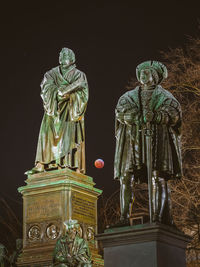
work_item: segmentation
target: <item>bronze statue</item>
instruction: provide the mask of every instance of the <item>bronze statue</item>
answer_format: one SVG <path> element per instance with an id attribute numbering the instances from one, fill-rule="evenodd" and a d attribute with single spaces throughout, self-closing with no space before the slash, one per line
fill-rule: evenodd
<path id="1" fill-rule="evenodd" d="M 159 85 L 165 77 L 167 79 L 167 69 L 162 63 L 155 61 L 146 61 L 137 66 L 136 72 L 137 78 L 141 85 L 121 96 L 116 107 L 116 147 L 114 169 L 114 178 L 120 180 L 120 198 L 121 216 L 120 221 L 121 225 L 129 224 L 129 219 L 133 198 L 133 186 L 137 183 L 148 183 L 150 222 L 157 222 L 172 225 L 173 221 L 171 214 L 171 204 L 170 189 L 168 181 L 174 179 L 180 179 L 182 175 L 182 167 L 180 145 L 181 111 L 180 104 L 171 93 L 164 89 Z"/>
<path id="2" fill-rule="evenodd" d="M 10 255 L 9 259 L 10 263 L 10 267 L 15 267 L 17 266 L 16 261 L 17 263 L 17 258 L 19 257 L 22 252 L 23 244 L 23 240 L 21 239 L 16 239 L 16 250 Z"/>
<path id="3" fill-rule="evenodd" d="M 85 144 L 84 121 L 84 114 L 86 110 L 88 98 L 88 84 L 85 74 L 76 68 L 75 61 L 75 56 L 73 51 L 67 48 L 63 48 L 60 53 L 59 60 L 60 65 L 52 69 L 45 74 L 41 86 L 41 96 L 43 101 L 44 111 L 44 116 L 41 125 L 39 136 L 35 163 L 35 167 L 31 170 L 26 172 L 26 174 L 32 174 L 48 170 L 68 167 L 79 172 L 85 173 Z"/>
<path id="4" fill-rule="evenodd" d="M 70 220 L 66 222 L 65 223 L 66 234 L 59 238 L 56 244 L 53 255 L 53 266 L 62 267 L 92 267 L 91 255 L 89 249 L 88 244 L 81 236 L 80 238 L 79 231 L 80 225 L 79 225 L 77 220 Z"/>
<path id="5" fill-rule="evenodd" d="M 0 267 L 9 267 L 10 265 L 10 264 L 8 256 L 8 252 L 6 248 L 3 244 L 0 243 Z"/>

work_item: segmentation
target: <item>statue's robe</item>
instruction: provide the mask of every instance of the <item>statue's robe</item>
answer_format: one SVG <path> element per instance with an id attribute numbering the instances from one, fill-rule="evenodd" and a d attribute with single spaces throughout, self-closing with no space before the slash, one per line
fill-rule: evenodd
<path id="1" fill-rule="evenodd" d="M 81 238 L 77 235 L 76 235 L 74 240 L 72 241 L 69 240 L 67 235 L 58 239 L 58 240 L 55 247 L 53 255 L 53 266 L 62 267 L 68 267 L 72 266 L 83 267 L 91 267 L 92 265 L 90 250 L 89 251 L 88 243 L 82 238 Z"/>
<path id="2" fill-rule="evenodd" d="M 115 179 L 122 179 L 129 173 L 133 174 L 136 182 L 147 182 L 146 142 L 145 135 L 145 123 L 144 123 L 141 99 L 141 87 L 136 87 L 135 89 L 127 92 L 120 97 L 116 109 L 116 146 L 114 168 L 114 175 Z M 156 122 L 152 122 L 152 170 L 158 171 L 160 177 L 165 178 L 165 180 L 176 179 L 181 178 L 182 174 L 182 169 L 180 145 L 181 112 L 180 104 L 172 94 L 159 85 L 154 90 L 149 105 L 149 111 L 160 116 L 168 116 L 168 123 L 166 124 L 161 121 L 160 123 Z"/>
<path id="3" fill-rule="evenodd" d="M 85 174 L 85 145 L 84 122 L 84 114 L 86 109 L 88 98 L 88 86 L 86 77 L 84 73 L 75 68 L 75 64 L 68 67 L 67 72 L 63 75 L 60 66 L 54 68 L 46 73 L 41 84 L 41 96 L 43 100 L 44 110 L 44 116 L 41 125 L 36 156 L 36 163 L 39 162 L 45 164 L 58 164 L 63 167 L 68 167 L 74 169 L 78 169 Z M 65 93 L 63 96 L 59 95 L 59 91 Z"/>

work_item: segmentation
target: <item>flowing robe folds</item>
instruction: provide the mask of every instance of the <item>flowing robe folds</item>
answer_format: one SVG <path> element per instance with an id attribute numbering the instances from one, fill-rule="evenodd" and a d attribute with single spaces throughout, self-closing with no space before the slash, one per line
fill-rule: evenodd
<path id="1" fill-rule="evenodd" d="M 116 145 L 114 169 L 114 175 L 115 179 L 122 179 L 129 173 L 133 174 L 136 182 L 147 182 L 147 171 L 145 133 L 145 127 L 143 109 L 141 99 L 141 88 L 137 86 L 134 90 L 126 92 L 119 100 L 116 109 Z M 165 180 L 181 178 L 182 170 L 180 144 L 181 111 L 179 102 L 174 98 L 172 94 L 158 85 L 154 90 L 149 105 L 149 111 L 157 115 L 157 119 L 151 124 L 152 130 L 152 169 L 159 172 L 159 177 L 165 178 Z M 162 119 L 167 117 L 167 122 Z"/>
<path id="2" fill-rule="evenodd" d="M 62 267 L 68 267 L 72 266 L 83 267 L 92 267 L 90 250 L 89 249 L 88 244 L 84 239 L 79 237 L 80 236 L 76 236 L 74 240 L 69 240 L 68 236 L 62 236 L 57 242 L 54 250 L 53 257 L 53 262 L 54 262 L 53 266 Z"/>
<path id="3" fill-rule="evenodd" d="M 36 163 L 38 162 L 49 165 L 53 164 L 57 164 L 63 167 L 68 167 L 74 169 L 78 168 L 81 172 L 85 173 L 85 146 L 84 123 L 84 114 L 86 109 L 88 98 L 88 86 L 86 77 L 84 73 L 75 68 L 75 64 L 68 67 L 66 74 L 62 74 L 60 66 L 54 68 L 46 73 L 41 84 L 41 96 L 43 100 L 44 111 L 44 116 L 41 125 L 36 156 Z"/>

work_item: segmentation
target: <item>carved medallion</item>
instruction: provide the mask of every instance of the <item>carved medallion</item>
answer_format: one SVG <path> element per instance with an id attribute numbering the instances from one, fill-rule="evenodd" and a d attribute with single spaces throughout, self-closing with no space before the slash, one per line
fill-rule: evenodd
<path id="1" fill-rule="evenodd" d="M 31 241 L 35 241 L 40 239 L 41 235 L 41 230 L 39 226 L 35 225 L 34 225 L 29 229 L 28 233 L 28 237 Z"/>
<path id="2" fill-rule="evenodd" d="M 94 231 L 95 233 L 93 226 L 92 228 L 91 226 L 87 228 L 87 240 L 89 241 L 94 240 Z"/>
<path id="3" fill-rule="evenodd" d="M 58 226 L 54 225 L 55 224 L 51 224 L 47 227 L 46 232 L 46 234 L 48 238 L 53 240 L 57 238 L 59 234 L 59 230 Z"/>

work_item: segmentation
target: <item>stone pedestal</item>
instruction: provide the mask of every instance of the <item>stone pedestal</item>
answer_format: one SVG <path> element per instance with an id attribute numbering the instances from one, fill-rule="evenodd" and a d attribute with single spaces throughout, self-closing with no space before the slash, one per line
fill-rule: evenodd
<path id="1" fill-rule="evenodd" d="M 144 225 L 141 225 L 126 227 L 108 229 L 102 234 L 97 235 L 97 239 L 102 242 L 104 250 L 104 266 L 107 267 L 173 267 L 185 267 L 186 265 L 185 249 L 190 239 L 182 233 L 170 227 L 163 225 L 159 224 L 148 224 Z"/>
<path id="2" fill-rule="evenodd" d="M 23 196 L 23 253 L 18 259 L 17 266 L 41 266 L 43 267 L 52 265 L 52 255 L 57 239 L 63 234 L 63 222 L 70 219 L 77 219 L 81 226 L 80 232 L 83 237 L 88 240 L 94 262 L 94 266 L 103 266 L 103 261 L 98 254 L 97 245 L 94 239 L 94 235 L 97 230 L 97 198 L 102 192 L 102 191 L 94 187 L 94 183 L 92 178 L 68 169 L 62 169 L 30 175 L 26 181 L 27 185 L 19 188 L 18 190 Z"/>

